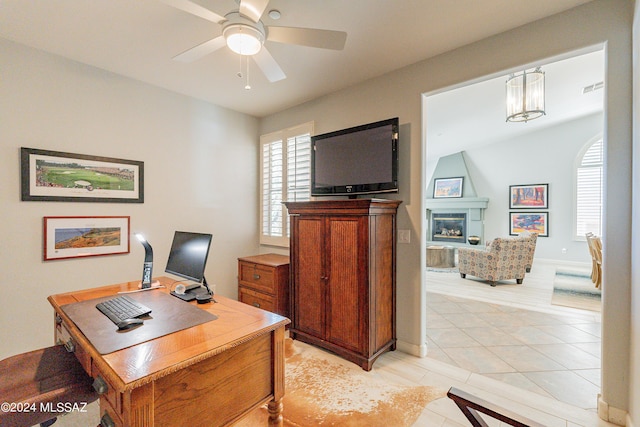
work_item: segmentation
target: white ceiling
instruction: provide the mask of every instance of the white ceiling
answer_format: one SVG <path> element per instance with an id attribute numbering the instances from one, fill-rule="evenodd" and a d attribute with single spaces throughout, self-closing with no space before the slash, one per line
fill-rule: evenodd
<path id="1" fill-rule="evenodd" d="M 276 22 L 266 15 L 262 18 L 266 25 L 305 27 L 344 31 L 348 33 L 345 50 L 336 51 L 266 42 L 267 47 L 288 78 L 271 84 L 250 61 L 251 91 L 244 90 L 244 82 L 236 76 L 240 66 L 239 57 L 225 48 L 192 63 L 173 62 L 172 57 L 221 33 L 220 25 L 198 18 L 154 0 L 0 0 L 0 36 L 7 39 L 222 106 L 259 117 L 265 116 L 439 54 L 588 2 L 589 0 L 547 0 L 525 1 L 501 0 L 271 0 L 267 10 L 278 9 L 283 16 Z M 235 0 L 196 0 L 200 4 L 221 15 L 238 8 Z M 457 105 L 458 114 L 472 115 L 479 120 L 478 110 L 464 111 Z M 443 134 L 451 135 L 455 130 L 443 128 Z M 549 71 L 547 77 L 550 86 L 553 79 Z"/>
<path id="2" fill-rule="evenodd" d="M 539 64 L 545 73 L 545 105 L 546 115 L 528 122 L 506 122 L 505 85 L 508 74 L 429 96 L 426 100 L 425 117 L 427 136 L 427 159 L 431 163 L 443 156 L 488 144 L 512 139 L 529 132 L 534 132 L 585 116 L 604 111 L 604 88 L 583 94 L 583 88 L 605 80 L 605 57 L 603 49 L 592 52 L 549 63 Z"/>

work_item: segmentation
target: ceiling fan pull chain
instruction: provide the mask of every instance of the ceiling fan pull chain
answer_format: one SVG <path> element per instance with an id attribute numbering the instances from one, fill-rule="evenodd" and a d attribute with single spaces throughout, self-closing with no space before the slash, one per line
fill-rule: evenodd
<path id="1" fill-rule="evenodd" d="M 249 81 L 249 61 L 247 57 L 246 62 L 246 81 L 245 90 L 250 90 L 251 88 Z"/>

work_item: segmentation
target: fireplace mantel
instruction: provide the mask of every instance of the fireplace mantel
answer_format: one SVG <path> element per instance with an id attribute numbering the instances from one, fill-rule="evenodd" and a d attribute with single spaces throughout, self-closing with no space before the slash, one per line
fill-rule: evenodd
<path id="1" fill-rule="evenodd" d="M 437 198 L 439 199 L 429 198 L 426 199 L 426 209 L 432 210 L 449 209 L 486 209 L 489 202 L 489 198 L 483 197 L 465 197 L 461 198 Z"/>

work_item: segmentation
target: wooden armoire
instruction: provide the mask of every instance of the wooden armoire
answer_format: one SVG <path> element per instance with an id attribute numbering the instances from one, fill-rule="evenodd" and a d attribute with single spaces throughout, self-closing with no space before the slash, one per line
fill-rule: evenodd
<path id="1" fill-rule="evenodd" d="M 325 348 L 358 365 L 368 371 L 378 356 L 387 350 L 396 350 L 396 298 L 395 294 L 396 258 L 396 214 L 400 201 L 380 199 L 350 199 L 303 202 L 286 202 L 291 221 L 290 236 L 290 337 Z"/>

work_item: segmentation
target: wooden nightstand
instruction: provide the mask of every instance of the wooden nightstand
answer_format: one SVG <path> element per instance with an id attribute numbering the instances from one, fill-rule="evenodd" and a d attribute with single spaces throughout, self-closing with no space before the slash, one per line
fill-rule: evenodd
<path id="1" fill-rule="evenodd" d="M 238 258 L 238 298 L 241 302 L 288 317 L 289 307 L 289 256 L 275 254 L 260 255 Z"/>

